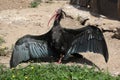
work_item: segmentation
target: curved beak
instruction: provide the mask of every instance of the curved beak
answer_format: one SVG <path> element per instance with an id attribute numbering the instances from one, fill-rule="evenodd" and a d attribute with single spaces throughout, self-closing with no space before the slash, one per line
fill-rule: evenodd
<path id="1" fill-rule="evenodd" d="M 49 26 L 51 20 L 55 17 L 55 19 L 58 13 L 57 12 L 49 19 L 47 27 L 48 26 Z"/>

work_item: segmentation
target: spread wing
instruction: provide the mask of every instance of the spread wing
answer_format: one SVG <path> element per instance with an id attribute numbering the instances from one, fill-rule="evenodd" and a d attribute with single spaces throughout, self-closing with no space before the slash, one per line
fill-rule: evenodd
<path id="1" fill-rule="evenodd" d="M 24 61 L 25 61 L 36 58 L 45 58 L 53 56 L 53 53 L 51 49 L 48 45 L 46 41 L 41 40 L 37 41 L 33 40 L 28 40 L 30 41 L 25 41 L 20 44 L 16 44 L 13 50 L 13 51 L 10 62 L 10 67 L 15 67 L 20 63 Z"/>
<path id="2" fill-rule="evenodd" d="M 79 34 L 78 33 L 72 41 L 69 49 L 68 50 L 68 51 L 64 58 L 66 58 L 71 54 L 77 53 L 80 52 L 84 52 L 91 51 L 89 52 L 99 53 L 103 55 L 105 59 L 106 63 L 108 60 L 108 51 L 106 43 L 103 35 L 100 29 L 96 27 L 91 26 L 93 27 L 87 26 L 89 27 L 82 28 Z"/>

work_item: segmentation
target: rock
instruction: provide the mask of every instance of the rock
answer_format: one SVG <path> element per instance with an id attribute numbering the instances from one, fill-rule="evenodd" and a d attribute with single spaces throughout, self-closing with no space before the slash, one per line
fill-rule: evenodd
<path id="1" fill-rule="evenodd" d="M 120 28 L 116 28 L 116 30 L 113 36 L 115 38 L 120 39 Z"/>

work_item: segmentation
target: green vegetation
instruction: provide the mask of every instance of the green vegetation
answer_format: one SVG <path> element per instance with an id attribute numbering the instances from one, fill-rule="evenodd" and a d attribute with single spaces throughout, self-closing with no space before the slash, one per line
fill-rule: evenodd
<path id="1" fill-rule="evenodd" d="M 120 80 L 120 76 L 116 77 L 111 76 L 108 72 L 95 71 L 94 68 L 90 68 L 77 66 L 72 66 L 58 65 L 52 64 L 48 64 L 46 65 L 29 65 L 29 66 L 25 68 L 13 69 L 5 69 L 2 67 L 0 67 L 0 80 Z"/>
<path id="2" fill-rule="evenodd" d="M 31 2 L 30 5 L 31 8 L 36 8 L 41 2 L 41 0 L 35 0 Z"/>
<path id="3" fill-rule="evenodd" d="M 0 47 L 4 42 L 5 44 L 5 40 L 1 37 L 0 38 Z"/>
<path id="4" fill-rule="evenodd" d="M 7 52 L 8 48 L 6 47 L 2 48 L 0 48 L 0 56 L 6 56 L 8 51 Z"/>
<path id="5" fill-rule="evenodd" d="M 42 1 L 43 0 L 35 0 L 31 2 L 30 5 L 31 8 L 36 8 Z M 53 3 L 53 0 L 47 0 L 43 2 L 47 3 Z"/>
<path id="6" fill-rule="evenodd" d="M 5 41 L 1 36 L 0 38 L 0 56 L 6 56 L 7 54 L 7 52 L 8 48 L 6 47 L 2 47 L 2 44 L 6 42 Z"/>

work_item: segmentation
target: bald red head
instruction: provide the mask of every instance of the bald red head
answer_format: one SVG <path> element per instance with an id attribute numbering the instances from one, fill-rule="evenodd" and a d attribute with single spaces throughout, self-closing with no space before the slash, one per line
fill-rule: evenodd
<path id="1" fill-rule="evenodd" d="M 50 19 L 48 22 L 48 27 L 50 22 L 55 16 L 55 19 L 58 19 L 59 15 L 62 11 L 62 8 L 61 8 L 56 11 L 55 12 L 55 13 Z"/>

